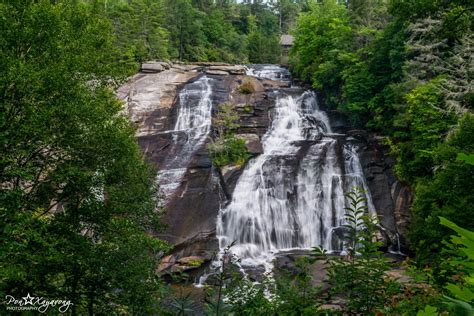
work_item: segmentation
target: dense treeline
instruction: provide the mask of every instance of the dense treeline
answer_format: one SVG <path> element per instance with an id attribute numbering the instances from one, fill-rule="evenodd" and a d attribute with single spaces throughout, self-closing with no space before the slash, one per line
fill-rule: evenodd
<path id="1" fill-rule="evenodd" d="M 130 65 L 134 71 L 138 62 L 155 59 L 161 60 L 202 61 L 214 61 L 236 63 L 278 63 L 280 55 L 279 35 L 288 31 L 299 11 L 306 8 L 307 1 L 297 0 L 285 0 L 270 2 L 260 1 L 244 1 L 240 3 L 233 0 L 152 0 L 108 1 L 101 0 L 106 16 L 112 20 L 117 37 L 115 41 L 121 52 L 121 62 Z"/>
<path id="2" fill-rule="evenodd" d="M 468 1 L 408 1 L 354 0 L 344 4 L 338 4 L 334 1 L 313 1 L 308 11 L 300 15 L 294 33 L 296 39 L 291 55 L 292 71 L 321 91 L 328 107 L 346 113 L 354 125 L 388 136 L 387 141 L 397 159 L 396 171 L 399 178 L 411 185 L 415 194 L 410 240 L 419 265 L 432 264 L 437 268 L 440 260 L 439 253 L 443 243 L 450 234 L 449 230 L 440 226 L 438 216 L 443 216 L 469 229 L 474 229 L 474 185 L 474 167 L 457 160 L 457 153 L 474 154 L 473 53 L 473 40 L 472 3 Z"/>

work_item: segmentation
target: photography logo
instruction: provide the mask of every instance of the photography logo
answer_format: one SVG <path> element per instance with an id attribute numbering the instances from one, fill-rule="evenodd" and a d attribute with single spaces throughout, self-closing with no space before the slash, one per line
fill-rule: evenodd
<path id="1" fill-rule="evenodd" d="M 16 298 L 11 295 L 6 295 L 4 303 L 7 310 L 18 311 L 23 311 L 32 310 L 37 311 L 41 313 L 45 313 L 49 308 L 57 308 L 60 313 L 65 313 L 73 303 L 69 300 L 50 300 L 43 297 L 39 297 L 31 296 L 29 292 L 27 295 L 19 299 Z"/>

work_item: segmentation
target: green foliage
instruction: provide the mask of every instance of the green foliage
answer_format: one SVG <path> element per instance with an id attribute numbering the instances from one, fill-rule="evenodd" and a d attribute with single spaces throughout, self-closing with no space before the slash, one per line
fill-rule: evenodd
<path id="1" fill-rule="evenodd" d="M 275 300 L 269 299 L 265 293 L 266 289 L 273 287 L 272 281 L 268 279 L 261 283 L 257 284 L 238 274 L 235 274 L 232 278 L 232 280 L 226 288 L 225 294 L 229 305 L 230 305 L 229 312 L 235 315 L 275 315 L 277 310 Z"/>
<path id="2" fill-rule="evenodd" d="M 168 275 L 172 280 L 173 285 L 174 283 L 173 291 L 168 291 L 166 294 L 166 298 L 164 299 L 162 304 L 164 305 L 161 311 L 163 315 L 177 315 L 182 316 L 189 315 L 193 315 L 198 307 L 196 301 L 192 298 L 191 291 L 187 291 L 185 290 L 193 287 L 190 281 L 192 280 L 189 275 L 181 271 L 177 271 L 179 272 L 168 273 Z"/>
<path id="3" fill-rule="evenodd" d="M 391 281 L 387 281 L 383 276 L 389 268 L 379 249 L 380 242 L 374 241 L 377 228 L 376 229 L 377 221 L 367 214 L 366 200 L 361 191 L 357 189 L 347 194 L 350 206 L 346 210 L 345 218 L 347 223 L 345 226 L 347 230 L 344 243 L 344 247 L 347 252 L 347 257 L 328 257 L 328 274 L 331 287 L 330 292 L 335 295 L 340 294 L 346 296 L 348 301 L 347 306 L 350 312 L 369 314 L 374 312 L 378 309 L 383 308 L 385 301 L 389 296 L 392 286 Z M 321 255 L 321 250 L 316 249 L 318 255 Z"/>
<path id="4" fill-rule="evenodd" d="M 311 272 L 312 264 L 316 261 L 309 257 L 299 257 L 296 262 L 295 271 L 290 272 L 286 271 L 280 271 L 274 276 L 264 275 L 262 281 L 257 283 L 253 282 L 246 277 L 238 273 L 231 274 L 226 280 L 226 285 L 223 291 L 226 298 L 226 312 L 237 315 L 317 315 L 320 304 L 320 300 L 318 296 L 320 288 L 313 286 Z"/>
<path id="5" fill-rule="evenodd" d="M 226 247 L 222 253 L 221 257 L 219 258 L 220 264 L 219 269 L 217 273 L 217 283 L 215 287 L 210 289 L 208 296 L 210 299 L 207 300 L 207 306 L 208 314 L 214 314 L 217 316 L 221 315 L 225 315 L 229 312 L 231 307 L 228 303 L 224 301 L 225 293 L 225 287 L 233 275 L 231 272 L 231 268 L 237 264 L 240 259 L 235 256 L 231 251 L 231 248 L 236 244 L 233 242 L 228 246 Z"/>
<path id="6" fill-rule="evenodd" d="M 463 151 L 472 155 L 474 148 L 472 142 L 474 135 L 474 115 L 467 114 L 460 119 L 457 129 L 451 131 L 445 142 L 439 145 L 435 150 L 434 160 L 437 167 L 433 177 L 419 180 L 416 189 L 417 194 L 413 207 L 413 221 L 409 236 L 419 260 L 420 265 L 429 263 L 434 267 L 437 274 L 444 270 L 438 265 L 442 262 L 439 252 L 443 241 L 449 239 L 449 230 L 439 225 L 438 216 L 442 216 L 452 221 L 463 225 L 468 228 L 474 226 L 474 222 L 472 218 L 474 195 L 472 180 L 474 176 L 474 166 L 457 159 L 458 153 Z M 443 280 L 445 276 L 439 275 L 439 281 Z"/>
<path id="7" fill-rule="evenodd" d="M 240 93 L 245 94 L 251 94 L 255 92 L 253 85 L 251 81 L 247 79 L 248 80 L 244 80 L 240 86 L 237 89 Z"/>
<path id="8" fill-rule="evenodd" d="M 235 110 L 233 105 L 229 103 L 219 104 L 219 111 L 213 120 L 213 125 L 217 131 L 217 139 L 207 146 L 214 166 L 218 167 L 222 167 L 229 164 L 235 164 L 239 166 L 243 165 L 251 156 L 246 147 L 245 140 L 234 135 L 234 131 L 241 126 L 236 123 L 240 117 Z"/>
<path id="9" fill-rule="evenodd" d="M 205 16 L 205 14 L 192 6 L 191 0 L 165 0 L 166 16 L 166 27 L 170 35 L 170 39 L 171 43 L 170 52 L 171 57 L 181 60 L 194 61 L 207 60 L 205 49 L 205 36 L 203 29 L 202 21 Z"/>
<path id="10" fill-rule="evenodd" d="M 459 153 L 457 156 L 457 160 L 462 161 L 463 161 L 468 164 L 473 165 L 474 165 L 474 156 L 473 154 L 469 155 L 467 155 L 463 153 Z"/>
<path id="11" fill-rule="evenodd" d="M 247 47 L 248 51 L 248 59 L 250 63 L 258 64 L 271 63 L 279 63 L 280 51 L 279 38 L 277 33 L 267 34 L 261 29 L 255 29 L 249 33 L 247 39 L 248 43 Z"/>
<path id="12" fill-rule="evenodd" d="M 218 139 L 214 142 L 208 146 L 212 160 L 214 166 L 218 167 L 222 167 L 226 165 L 233 164 L 240 166 L 242 166 L 251 156 L 246 147 L 244 139 L 237 137 L 233 135 L 228 135 Z"/>
<path id="13" fill-rule="evenodd" d="M 443 305 L 440 302 L 441 295 L 433 283 L 433 277 L 430 269 L 425 269 L 421 270 L 416 267 L 410 259 L 407 259 L 400 265 L 406 275 L 410 278 L 408 282 L 401 282 L 399 289 L 395 291 L 387 302 L 383 311 L 384 312 L 390 315 L 415 315 L 415 312 L 424 310 L 427 305 L 431 305 L 436 308 L 442 308 Z"/>
<path id="14" fill-rule="evenodd" d="M 80 1 L 45 1 L 10 1 L 0 3 L 1 46 L 0 107 L 0 144 L 2 151 L 0 162 L 0 211 L 1 217 L 0 294 L 21 297 L 28 292 L 35 296 L 70 299 L 74 303 L 71 312 L 76 314 L 111 313 L 147 314 L 158 312 L 162 286 L 155 272 L 158 256 L 166 247 L 163 242 L 148 235 L 147 231 L 159 229 L 155 200 L 154 172 L 143 162 L 130 122 L 121 112 L 122 108 L 110 88 L 121 69 L 112 63 L 117 57 L 112 34 L 112 25 L 103 18 L 102 7 Z"/>
<path id="15" fill-rule="evenodd" d="M 140 63 L 149 60 L 162 60 L 168 58 L 168 33 L 164 26 L 164 4 L 163 0 L 135 0 L 127 2 L 112 1 L 106 11 L 107 16 L 111 19 L 114 27 L 115 39 L 115 44 L 119 47 L 121 55 L 121 63 L 129 64 L 133 65 L 134 61 Z"/>
<path id="16" fill-rule="evenodd" d="M 349 22 L 345 7 L 332 1 L 325 1 L 320 4 L 314 2 L 310 6 L 310 11 L 301 14 L 297 21 L 296 30 L 294 31 L 295 39 L 294 45 L 290 51 L 290 63 L 295 74 L 304 80 L 312 82 L 313 87 L 320 89 L 325 93 L 329 105 L 332 106 L 338 102 L 332 98 L 337 98 L 336 94 L 339 89 L 341 78 L 340 72 L 341 68 L 340 61 L 345 51 L 347 51 L 350 45 L 350 29 Z"/>
<path id="17" fill-rule="evenodd" d="M 346 7 L 333 1 L 315 1 L 310 4 L 307 11 L 299 16 L 294 34 L 296 42 L 290 53 L 291 70 L 296 75 L 320 91 L 328 107 L 342 111 L 356 127 L 367 129 L 386 136 L 397 160 L 395 168 L 398 177 L 412 187 L 415 195 L 413 210 L 413 221 L 409 235 L 418 266 L 430 265 L 436 282 L 442 283 L 454 272 L 444 265 L 440 247 L 449 235 L 448 230 L 439 224 L 438 216 L 444 216 L 456 223 L 464 223 L 468 229 L 474 229 L 472 218 L 474 192 L 472 186 L 473 172 L 469 157 L 473 154 L 472 141 L 472 76 L 469 72 L 472 55 L 472 6 L 465 1 L 413 1 L 395 0 L 390 2 L 378 1 L 351 1 Z M 456 160 L 457 153 L 465 154 Z"/>
<path id="18" fill-rule="evenodd" d="M 277 306 L 278 315 L 318 315 L 318 309 L 321 305 L 320 288 L 313 285 L 313 278 L 310 271 L 315 267 L 311 265 L 317 261 L 312 258 L 306 257 L 298 257 L 295 264 L 296 271 L 283 273 L 275 278 L 276 287 L 275 292 L 275 298 L 274 302 Z"/>
<path id="19" fill-rule="evenodd" d="M 457 250 L 457 258 L 448 263 L 458 269 L 461 267 L 466 274 L 460 278 L 458 284 L 449 283 L 445 286 L 451 297 L 446 296 L 447 303 L 451 311 L 459 315 L 468 315 L 474 313 L 474 308 L 472 305 L 474 302 L 474 232 L 460 227 L 454 223 L 440 216 L 440 224 L 449 228 L 455 231 L 458 235 L 451 236 L 451 243 Z"/>
<path id="20" fill-rule="evenodd" d="M 115 57 L 123 66 L 126 73 L 131 74 L 137 70 L 137 63 L 149 60 L 177 59 L 184 61 L 216 61 L 234 63 L 277 63 L 280 57 L 279 32 L 280 28 L 287 29 L 294 19 L 301 5 L 288 0 L 278 4 L 278 11 L 273 10 L 275 5 L 271 3 L 236 3 L 232 1 L 158 0 L 120 0 L 114 1 L 100 0 L 93 1 L 100 10 L 105 9 L 104 18 L 111 20 L 114 27 L 115 43 L 118 51 Z"/>
<path id="21" fill-rule="evenodd" d="M 396 167 L 396 171 L 399 177 L 409 181 L 413 181 L 415 177 L 430 175 L 434 166 L 434 152 L 439 143 L 446 137 L 448 131 L 455 122 L 455 118 L 452 114 L 440 112 L 438 108 L 442 107 L 443 98 L 434 81 L 430 83 L 419 86 L 406 95 L 407 109 L 402 118 L 407 130 L 396 133 L 394 137 L 398 138 L 398 142 L 392 148 L 397 155 L 398 163 Z"/>
<path id="22" fill-rule="evenodd" d="M 424 310 L 422 310 L 418 311 L 416 315 L 419 316 L 438 316 L 438 313 L 437 308 L 429 305 L 427 305 Z"/>
<path id="23" fill-rule="evenodd" d="M 236 123 L 239 119 L 239 116 L 233 105 L 230 103 L 223 103 L 218 106 L 219 110 L 217 114 L 213 119 L 213 125 L 217 130 L 218 136 L 221 137 L 232 134 L 234 131 L 240 127 L 240 125 Z"/>

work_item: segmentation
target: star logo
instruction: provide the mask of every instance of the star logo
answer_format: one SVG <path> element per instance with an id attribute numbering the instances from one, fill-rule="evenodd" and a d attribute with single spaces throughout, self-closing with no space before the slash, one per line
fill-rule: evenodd
<path id="1" fill-rule="evenodd" d="M 28 297 L 23 297 L 21 298 L 25 301 L 25 305 L 29 304 L 33 305 L 33 300 L 35 297 L 30 296 L 29 292 L 27 296 Z"/>

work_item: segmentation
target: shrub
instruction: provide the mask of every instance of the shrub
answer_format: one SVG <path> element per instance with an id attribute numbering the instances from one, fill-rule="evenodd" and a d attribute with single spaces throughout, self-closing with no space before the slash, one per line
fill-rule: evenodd
<path id="1" fill-rule="evenodd" d="M 313 285 L 313 278 L 311 272 L 313 268 L 312 265 L 316 260 L 313 258 L 303 256 L 297 258 L 295 264 L 296 271 L 280 275 L 275 278 L 275 304 L 280 315 L 318 315 L 320 311 L 318 310 L 321 304 L 321 298 L 319 294 L 321 293 L 321 288 Z"/>
<path id="2" fill-rule="evenodd" d="M 347 256 L 343 257 L 327 257 L 329 281 L 331 285 L 331 293 L 335 295 L 343 295 L 347 297 L 347 306 L 350 312 L 369 314 L 379 309 L 383 308 L 385 300 L 389 297 L 388 293 L 392 285 L 384 276 L 389 267 L 378 248 L 382 243 L 374 241 L 376 232 L 376 222 L 371 216 L 367 215 L 367 206 L 364 205 L 366 200 L 363 195 L 363 191 L 357 189 L 346 196 L 350 202 L 350 207 L 346 208 L 346 212 L 345 216 L 347 224 L 345 225 L 347 232 L 344 243 Z M 324 254 L 323 250 L 317 248 L 315 252 L 319 255 Z"/>
<path id="3" fill-rule="evenodd" d="M 241 85 L 237 88 L 238 92 L 242 93 L 243 94 L 251 94 L 255 92 L 255 90 L 253 86 L 251 81 L 247 79 L 245 79 Z"/>
<path id="4" fill-rule="evenodd" d="M 218 139 L 213 143 L 208 146 L 208 148 L 214 166 L 221 167 L 233 163 L 240 166 L 244 164 L 251 156 L 247 149 L 245 145 L 245 140 L 237 137 L 233 135 L 228 135 Z"/>
<path id="5" fill-rule="evenodd" d="M 234 163 L 240 166 L 244 164 L 251 156 L 245 145 L 245 140 L 237 137 L 232 133 L 241 126 L 235 122 L 239 119 L 239 115 L 236 112 L 232 104 L 227 103 L 219 104 L 219 111 L 213 121 L 213 124 L 217 131 L 218 138 L 211 144 L 208 147 L 209 152 L 214 166 L 219 167 Z"/>

